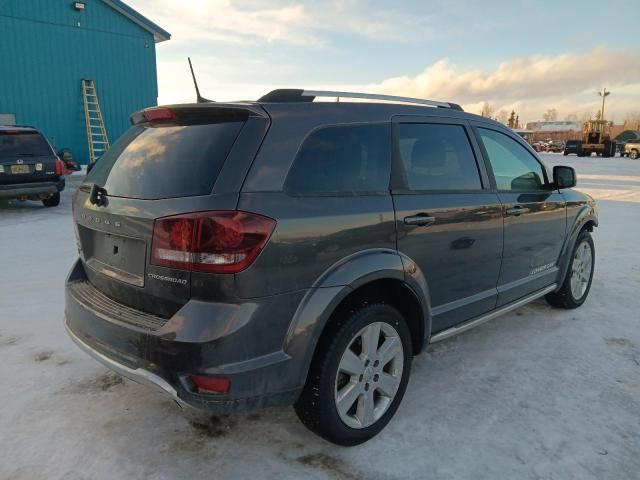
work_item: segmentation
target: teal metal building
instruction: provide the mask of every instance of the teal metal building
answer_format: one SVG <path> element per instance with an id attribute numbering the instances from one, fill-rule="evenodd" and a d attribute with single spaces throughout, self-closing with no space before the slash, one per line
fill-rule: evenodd
<path id="1" fill-rule="evenodd" d="M 81 80 L 90 79 L 94 81 L 109 140 L 112 144 L 129 126 L 129 116 L 134 111 L 157 104 L 158 95 L 155 44 L 170 39 L 170 34 L 119 0 L 85 0 L 78 2 L 67 0 L 0 0 L 0 124 L 20 124 L 33 125 L 42 131 L 56 148 L 69 148 L 77 161 L 87 164 L 89 156 Z"/>

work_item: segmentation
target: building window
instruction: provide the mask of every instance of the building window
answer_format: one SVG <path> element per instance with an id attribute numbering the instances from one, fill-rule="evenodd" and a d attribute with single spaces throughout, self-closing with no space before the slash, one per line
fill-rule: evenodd
<path id="1" fill-rule="evenodd" d="M 16 119 L 15 114 L 11 113 L 0 113 L 0 125 L 15 125 L 16 123 Z"/>

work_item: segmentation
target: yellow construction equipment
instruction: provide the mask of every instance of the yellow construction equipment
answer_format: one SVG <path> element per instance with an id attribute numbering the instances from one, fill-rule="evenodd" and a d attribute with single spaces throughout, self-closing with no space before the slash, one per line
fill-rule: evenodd
<path id="1" fill-rule="evenodd" d="M 616 145 L 610 136 L 610 123 L 605 120 L 589 120 L 583 123 L 582 138 L 577 148 L 578 152 L 578 156 L 589 156 L 593 153 L 603 157 L 614 157 Z"/>

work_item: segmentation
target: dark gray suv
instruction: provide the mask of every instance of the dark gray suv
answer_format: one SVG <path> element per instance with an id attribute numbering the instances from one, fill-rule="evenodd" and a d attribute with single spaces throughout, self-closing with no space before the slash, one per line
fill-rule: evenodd
<path id="1" fill-rule="evenodd" d="M 574 308 L 585 302 L 591 284 L 595 254 L 590 232 L 598 224 L 594 200 L 574 190 L 575 174 L 570 167 L 555 167 L 550 174 L 529 145 L 498 122 L 463 112 L 459 106 L 445 102 L 350 93 L 277 90 L 254 102 L 188 104 L 148 109 L 132 115 L 132 128 L 97 162 L 75 194 L 73 206 L 80 255 L 66 283 L 66 327 L 73 340 L 101 362 L 126 377 L 161 388 L 179 403 L 222 414 L 273 405 L 293 404 L 300 419 L 316 434 L 341 445 L 357 445 L 378 433 L 396 412 L 407 386 L 412 358 L 427 346 L 543 296 L 555 307 Z M 341 102 L 312 102 L 320 96 L 340 97 Z M 350 96 L 370 101 L 345 102 Z"/>

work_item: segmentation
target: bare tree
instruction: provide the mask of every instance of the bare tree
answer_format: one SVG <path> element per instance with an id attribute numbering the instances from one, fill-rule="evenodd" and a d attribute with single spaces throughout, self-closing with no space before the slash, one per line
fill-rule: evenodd
<path id="1" fill-rule="evenodd" d="M 494 114 L 494 108 L 487 102 L 485 102 L 482 107 L 481 114 L 483 117 L 492 118 Z"/>
<path id="2" fill-rule="evenodd" d="M 581 117 L 582 122 L 585 122 L 591 120 L 592 117 L 591 112 L 584 112 Z"/>
<path id="3" fill-rule="evenodd" d="M 500 110 L 497 114 L 497 118 L 499 122 L 506 125 L 509 117 L 507 111 L 503 110 Z"/>
<path id="4" fill-rule="evenodd" d="M 625 118 L 624 125 L 625 129 L 627 129 L 640 130 L 640 112 L 632 112 L 627 114 Z"/>
<path id="5" fill-rule="evenodd" d="M 579 120 L 578 114 L 572 113 L 567 115 L 566 114 L 565 121 L 574 122 L 578 122 Z"/>
<path id="6" fill-rule="evenodd" d="M 558 112 L 555 108 L 551 108 L 546 111 L 543 115 L 543 119 L 546 121 L 553 121 L 557 120 L 558 116 Z"/>

